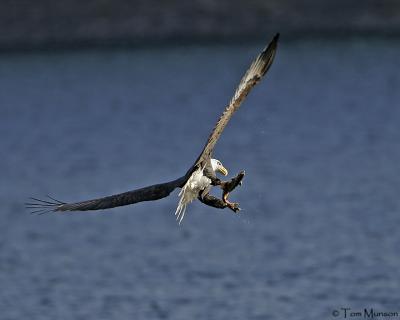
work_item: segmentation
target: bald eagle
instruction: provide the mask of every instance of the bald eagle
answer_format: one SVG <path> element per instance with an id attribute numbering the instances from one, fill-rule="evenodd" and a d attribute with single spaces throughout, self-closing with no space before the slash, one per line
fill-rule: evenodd
<path id="1" fill-rule="evenodd" d="M 33 201 L 26 203 L 27 208 L 33 209 L 32 213 L 75 211 L 99 210 L 128 205 L 144 201 L 152 201 L 166 197 L 177 188 L 181 188 L 179 195 L 180 199 L 175 213 L 177 221 L 181 223 L 184 217 L 187 205 L 196 199 L 207 205 L 218 208 L 229 208 L 235 213 L 240 210 L 239 204 L 228 201 L 228 196 L 230 192 L 240 185 L 245 174 L 243 171 L 233 178 L 227 181 L 220 180 L 216 174 L 220 173 L 225 176 L 229 173 L 219 160 L 212 158 L 214 148 L 221 134 L 232 116 L 238 109 L 243 101 L 250 91 L 262 78 L 271 66 L 276 53 L 279 34 L 276 34 L 270 43 L 254 60 L 242 78 L 233 96 L 211 133 L 201 153 L 185 175 L 175 180 L 101 198 L 79 202 L 71 203 L 62 202 L 49 196 L 46 200 L 34 198 L 29 198 Z M 222 188 L 222 199 L 213 196 L 208 193 L 213 185 Z"/>

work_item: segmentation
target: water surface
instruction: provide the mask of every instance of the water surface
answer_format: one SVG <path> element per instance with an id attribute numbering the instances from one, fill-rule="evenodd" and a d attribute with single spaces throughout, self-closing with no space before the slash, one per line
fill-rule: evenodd
<path id="1" fill-rule="evenodd" d="M 178 227 L 173 215 L 178 200 L 176 192 L 164 200 L 95 213 L 31 216 L 22 206 L 27 197 L 51 194 L 65 201 L 74 201 L 106 195 L 176 178 L 184 173 L 198 155 L 209 133 L 250 61 L 263 45 L 188 47 L 98 52 L 43 53 L 0 56 L 0 144 L 1 148 L 0 221 L 0 308 L 3 319 L 329 319 L 333 310 L 346 306 L 356 310 L 370 306 L 383 311 L 400 310 L 398 298 L 400 278 L 400 213 L 400 130 L 400 78 L 398 70 L 399 45 L 386 41 L 353 40 L 340 42 L 283 42 L 268 76 L 250 95 L 226 129 L 217 146 L 215 155 L 234 174 L 244 168 L 247 174 L 243 185 L 230 196 L 244 208 L 240 215 L 194 203 L 190 207 L 182 225 Z"/>

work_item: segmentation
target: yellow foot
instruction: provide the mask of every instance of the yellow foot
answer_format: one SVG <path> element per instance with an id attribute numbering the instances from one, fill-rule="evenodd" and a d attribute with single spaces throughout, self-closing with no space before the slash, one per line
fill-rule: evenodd
<path id="1" fill-rule="evenodd" d="M 237 213 L 241 210 L 239 206 L 239 203 L 232 202 L 228 201 L 229 192 L 226 190 L 224 190 L 223 195 L 223 200 L 226 204 L 228 208 L 229 208 L 236 213 Z M 240 182 L 239 180 L 238 183 Z"/>
<path id="2" fill-rule="evenodd" d="M 228 207 L 233 211 L 236 213 L 237 213 L 241 210 L 239 206 L 239 203 L 226 202 Z"/>

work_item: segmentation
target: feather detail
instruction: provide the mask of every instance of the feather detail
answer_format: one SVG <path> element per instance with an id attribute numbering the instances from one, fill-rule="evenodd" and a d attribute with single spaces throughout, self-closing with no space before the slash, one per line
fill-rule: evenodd
<path id="1" fill-rule="evenodd" d="M 269 44 L 256 58 L 252 63 L 242 78 L 232 98 L 219 119 L 209 137 L 200 155 L 196 161 L 195 165 L 201 164 L 211 157 L 214 148 L 223 131 L 235 112 L 238 110 L 241 104 L 254 86 L 261 81 L 262 77 L 266 74 L 273 62 L 276 53 L 279 34 L 277 34 Z"/>

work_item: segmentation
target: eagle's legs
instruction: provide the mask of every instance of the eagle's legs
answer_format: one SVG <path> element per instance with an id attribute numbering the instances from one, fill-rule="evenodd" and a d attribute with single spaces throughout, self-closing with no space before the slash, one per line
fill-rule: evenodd
<path id="1" fill-rule="evenodd" d="M 203 203 L 214 207 L 223 209 L 227 207 L 236 213 L 240 210 L 239 204 L 228 201 L 228 197 L 230 193 L 238 186 L 242 184 L 242 181 L 246 172 L 241 171 L 237 176 L 228 181 L 222 181 L 217 178 L 211 178 L 210 176 L 211 181 L 211 185 L 218 186 L 223 190 L 223 194 L 222 199 L 217 198 L 208 194 L 209 190 L 204 190 L 204 192 L 199 195 L 199 200 Z"/>
<path id="2" fill-rule="evenodd" d="M 211 185 L 214 186 L 218 186 L 224 191 L 229 193 L 230 192 L 234 190 L 237 186 L 242 184 L 242 181 L 245 175 L 245 171 L 243 170 L 233 178 L 228 181 L 223 181 L 218 178 L 214 177 L 208 177 L 211 181 Z"/>
<path id="3" fill-rule="evenodd" d="M 199 195 L 198 199 L 203 203 L 210 206 L 221 209 L 223 209 L 227 207 L 227 204 L 221 199 L 217 198 L 213 196 L 208 193 L 204 194 Z"/>
<path id="4" fill-rule="evenodd" d="M 236 187 L 242 184 L 242 181 L 245 175 L 245 173 L 246 172 L 242 171 L 240 173 L 235 176 L 235 177 L 228 181 L 221 181 L 221 182 L 220 186 L 223 191 L 224 194 L 232 192 Z"/>
<path id="5" fill-rule="evenodd" d="M 235 212 L 235 213 L 240 210 L 239 205 L 238 203 L 231 203 L 213 196 L 208 193 L 203 193 L 199 195 L 198 199 L 203 203 L 210 206 L 221 209 L 228 208 L 229 208 Z"/>
<path id="6" fill-rule="evenodd" d="M 237 176 L 228 181 L 222 183 L 220 186 L 222 188 L 223 192 L 222 198 L 229 208 L 235 212 L 239 211 L 240 210 L 239 205 L 238 203 L 233 203 L 227 200 L 230 193 L 231 192 L 238 186 L 242 184 L 242 181 L 244 177 L 245 173 L 244 171 L 241 171 Z"/>

